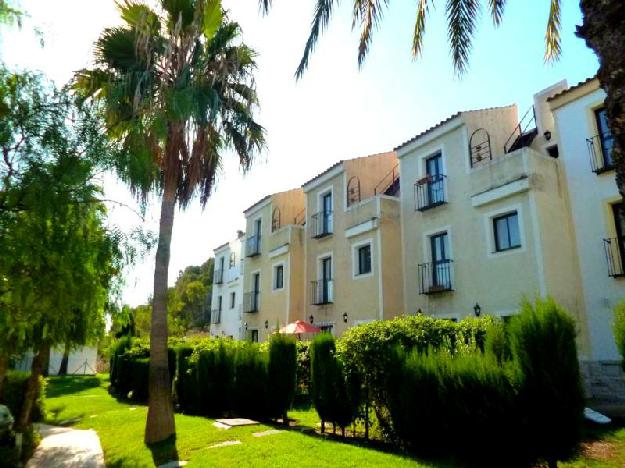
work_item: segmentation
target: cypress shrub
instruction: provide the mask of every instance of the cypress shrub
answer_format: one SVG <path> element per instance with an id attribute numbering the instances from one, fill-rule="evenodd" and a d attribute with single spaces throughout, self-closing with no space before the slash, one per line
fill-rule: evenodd
<path id="1" fill-rule="evenodd" d="M 233 411 L 239 415 L 259 419 L 267 419 L 274 416 L 270 402 L 270 392 L 275 390 L 269 389 L 268 366 L 268 358 L 266 353 L 259 352 L 258 346 L 252 343 L 247 343 L 247 346 L 237 349 L 235 355 L 235 380 L 232 393 L 234 401 L 225 409 Z"/>
<path id="2" fill-rule="evenodd" d="M 198 402 L 198 412 L 204 415 L 218 417 L 224 414 L 231 406 L 232 391 L 234 383 L 235 361 L 235 350 L 229 347 L 221 340 L 219 340 L 217 346 L 212 346 L 200 350 L 197 360 L 197 382 L 199 395 Z"/>
<path id="3" fill-rule="evenodd" d="M 270 397 L 271 401 L 271 412 L 273 417 L 282 417 L 285 424 L 288 424 L 287 415 L 287 411 L 292 405 L 294 400 L 296 389 L 297 367 L 297 349 L 296 340 L 292 337 L 278 333 L 274 333 L 271 338 L 269 344 L 268 378 L 270 383 L 271 389 Z"/>
<path id="4" fill-rule="evenodd" d="M 112 392 L 117 394 L 120 381 L 120 362 L 121 357 L 132 345 L 132 338 L 129 336 L 121 336 L 112 347 L 110 362 L 110 383 Z"/>
<path id="5" fill-rule="evenodd" d="M 149 376 L 149 366 L 150 358 L 140 358 L 130 358 L 128 367 L 130 371 L 132 380 L 131 381 L 131 385 L 132 399 L 136 401 L 143 402 L 147 402 L 149 392 L 148 388 Z"/>
<path id="6" fill-rule="evenodd" d="M 198 410 L 198 389 L 196 367 L 189 363 L 189 359 L 193 352 L 193 347 L 188 345 L 179 345 L 176 349 L 176 372 L 174 380 L 174 388 L 175 400 L 179 408 L 183 411 L 190 413 L 196 413 Z"/>
<path id="7" fill-rule="evenodd" d="M 321 333 L 310 343 L 311 384 L 311 397 L 321 421 L 322 433 L 325 429 L 325 423 L 330 422 L 344 429 L 353 421 L 358 405 L 359 383 L 354 380 L 345 378 L 345 372 L 341 363 L 336 357 L 336 350 L 335 341 L 332 335 L 327 333 Z"/>
<path id="8" fill-rule="evenodd" d="M 583 415 L 584 402 L 575 337 L 575 321 L 551 299 L 542 300 L 538 299 L 534 305 L 526 301 L 522 306 L 520 315 L 513 318 L 510 324 L 510 336 L 513 356 L 519 369 L 519 408 L 524 417 L 526 440 L 535 457 L 544 459 L 554 466 L 557 459 L 561 459 L 569 455 L 579 442 Z"/>

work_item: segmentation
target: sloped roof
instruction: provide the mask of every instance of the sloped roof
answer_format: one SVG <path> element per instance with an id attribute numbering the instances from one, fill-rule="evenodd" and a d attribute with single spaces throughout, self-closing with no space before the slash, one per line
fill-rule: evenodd
<path id="1" fill-rule="evenodd" d="M 560 97 L 591 82 L 592 81 L 597 78 L 597 77 L 596 73 L 595 75 L 577 83 L 577 84 L 573 85 L 562 91 L 552 96 L 547 99 L 547 102 L 551 102 L 551 101 Z"/>

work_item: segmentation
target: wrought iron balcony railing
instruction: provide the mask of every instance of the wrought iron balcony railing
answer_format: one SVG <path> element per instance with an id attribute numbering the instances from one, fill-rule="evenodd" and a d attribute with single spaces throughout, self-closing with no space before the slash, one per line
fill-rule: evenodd
<path id="1" fill-rule="evenodd" d="M 333 233 L 333 212 L 329 211 L 321 211 L 311 216 L 311 237 L 315 238 L 319 238 L 327 236 Z"/>
<path id="2" fill-rule="evenodd" d="M 223 284 L 223 280 L 224 270 L 220 268 L 214 270 L 213 281 L 214 284 L 218 285 Z"/>
<path id="3" fill-rule="evenodd" d="M 446 188 L 446 175 L 439 175 L 427 176 L 415 182 L 415 195 L 416 209 L 419 211 L 424 211 L 447 203 Z"/>
<path id="4" fill-rule="evenodd" d="M 255 313 L 259 311 L 260 301 L 260 291 L 252 291 L 244 294 L 243 301 L 243 313 Z"/>
<path id="5" fill-rule="evenodd" d="M 221 313 L 222 311 L 218 309 L 216 309 L 211 311 L 211 323 L 214 324 L 220 324 L 221 322 Z"/>
<path id="6" fill-rule="evenodd" d="M 589 153 L 592 171 L 598 174 L 611 170 L 614 168 L 612 157 L 613 139 L 612 134 L 598 134 L 586 140 Z"/>
<path id="7" fill-rule="evenodd" d="M 312 281 L 310 290 L 311 296 L 311 305 L 320 305 L 329 304 L 333 303 L 333 280 L 319 280 L 317 281 Z"/>
<path id="8" fill-rule="evenodd" d="M 453 291 L 453 260 L 441 260 L 434 262 L 418 264 L 419 294 L 424 294 L 426 295 L 439 293 L 447 291 Z"/>
<path id="9" fill-rule="evenodd" d="M 620 243 L 618 238 L 610 238 L 606 239 L 603 239 L 604 245 L 604 250 L 608 266 L 608 275 L 611 277 L 620 277 L 625 276 L 623 256 L 623 246 L 621 241 Z"/>
<path id="10" fill-rule="evenodd" d="M 261 254 L 261 236 L 258 234 L 251 236 L 246 239 L 245 251 L 246 257 L 253 257 Z"/>

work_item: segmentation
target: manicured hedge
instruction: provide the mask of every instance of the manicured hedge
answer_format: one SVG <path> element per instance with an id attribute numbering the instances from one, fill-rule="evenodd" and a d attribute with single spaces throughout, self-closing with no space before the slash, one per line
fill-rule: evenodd
<path id="1" fill-rule="evenodd" d="M 10 370 L 7 374 L 3 389 L 3 392 L 0 396 L 0 403 L 7 406 L 16 420 L 21 412 L 27 387 L 27 382 L 30 376 L 29 372 L 14 371 Z M 32 422 L 38 422 L 44 420 L 45 410 L 45 387 L 46 383 L 44 378 L 40 376 L 40 391 L 31 413 Z"/>
<path id="2" fill-rule="evenodd" d="M 269 342 L 268 363 L 268 378 L 271 385 L 271 391 L 269 395 L 272 414 L 280 415 L 285 423 L 287 422 L 287 411 L 293 404 L 296 392 L 298 356 L 296 341 L 294 337 L 281 334 L 273 334 Z"/>

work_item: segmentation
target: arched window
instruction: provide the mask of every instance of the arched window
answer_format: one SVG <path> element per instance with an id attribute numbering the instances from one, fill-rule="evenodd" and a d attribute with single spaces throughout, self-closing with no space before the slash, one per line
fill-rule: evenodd
<path id="1" fill-rule="evenodd" d="M 474 167 L 492 160 L 490 137 L 489 133 L 483 128 L 479 128 L 471 134 L 469 142 L 469 150 L 471 167 Z"/>
<path id="2" fill-rule="evenodd" d="M 361 198 L 360 187 L 360 182 L 358 176 L 354 176 L 349 179 L 347 186 L 347 206 L 360 202 Z"/>
<path id="3" fill-rule="evenodd" d="M 275 207 L 272 213 L 272 232 L 274 232 L 279 229 L 280 229 L 281 225 L 280 216 L 280 212 L 279 208 Z"/>

